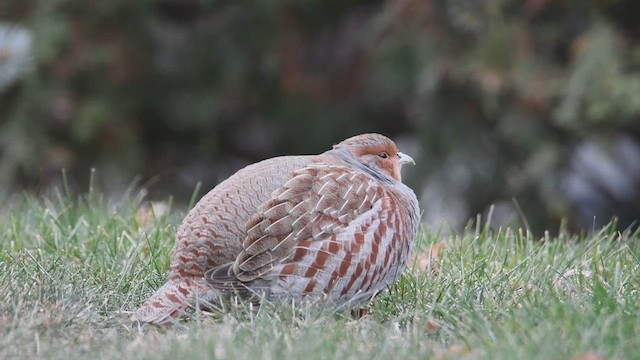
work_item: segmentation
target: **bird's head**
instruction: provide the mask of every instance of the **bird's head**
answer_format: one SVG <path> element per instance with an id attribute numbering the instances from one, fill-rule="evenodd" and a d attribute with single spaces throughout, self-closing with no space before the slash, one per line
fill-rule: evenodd
<path id="1" fill-rule="evenodd" d="M 359 135 L 349 138 L 333 146 L 334 150 L 341 150 L 345 151 L 363 165 L 376 173 L 381 173 L 397 181 L 401 181 L 401 168 L 403 164 L 410 163 L 416 164 L 410 156 L 399 151 L 395 143 L 388 138 L 382 135 L 373 133 Z"/>

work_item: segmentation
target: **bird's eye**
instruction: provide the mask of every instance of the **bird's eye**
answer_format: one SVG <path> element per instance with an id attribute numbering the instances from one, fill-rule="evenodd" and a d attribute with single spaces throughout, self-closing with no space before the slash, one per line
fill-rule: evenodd
<path id="1" fill-rule="evenodd" d="M 378 156 L 383 159 L 389 158 L 388 157 L 388 156 L 387 152 L 380 152 Z"/>

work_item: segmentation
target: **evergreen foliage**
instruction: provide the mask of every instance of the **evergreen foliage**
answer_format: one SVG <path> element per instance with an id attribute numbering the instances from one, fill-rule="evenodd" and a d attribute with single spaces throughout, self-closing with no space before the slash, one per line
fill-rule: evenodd
<path id="1" fill-rule="evenodd" d="M 85 188 L 88 168 L 97 167 L 107 190 L 121 190 L 137 175 L 158 196 L 171 192 L 183 201 L 198 180 L 208 189 L 246 163 L 285 153 L 315 153 L 354 133 L 377 131 L 397 138 L 420 163 L 406 177 L 431 210 L 424 215 L 432 225 L 444 217 L 459 229 L 473 214 L 487 212 L 491 203 L 513 215 L 519 205 L 523 215 L 505 216 L 505 223 L 526 220 L 532 229 L 556 228 L 564 216 L 578 228 L 605 223 L 615 214 L 627 225 L 639 216 L 639 192 L 617 191 L 617 183 L 628 181 L 632 190 L 640 184 L 639 146 L 640 80 L 640 27 L 630 16 L 640 5 L 622 1 L 599 2 L 514 0 L 292 1 L 242 3 L 217 1 L 143 1 L 105 0 L 89 5 L 83 1 L 9 0 L 0 5 L 0 22 L 29 30 L 31 64 L 20 78 L 0 76 L 5 88 L 0 95 L 0 189 L 42 189 L 59 181 L 60 168 L 68 169 L 72 187 Z M 584 165 L 580 161 L 582 154 L 597 154 Z M 605 180 L 591 176 L 595 172 L 609 173 Z M 631 145 L 620 149 L 622 139 Z"/>

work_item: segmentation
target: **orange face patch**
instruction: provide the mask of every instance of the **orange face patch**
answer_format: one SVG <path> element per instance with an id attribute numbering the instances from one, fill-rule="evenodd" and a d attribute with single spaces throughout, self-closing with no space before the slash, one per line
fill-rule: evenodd
<path id="1" fill-rule="evenodd" d="M 400 167 L 398 163 L 399 158 L 398 155 L 398 151 L 395 145 L 391 144 L 380 145 L 360 148 L 356 151 L 356 155 L 360 157 L 368 155 L 375 156 L 375 161 L 379 168 L 397 181 L 401 181 Z"/>

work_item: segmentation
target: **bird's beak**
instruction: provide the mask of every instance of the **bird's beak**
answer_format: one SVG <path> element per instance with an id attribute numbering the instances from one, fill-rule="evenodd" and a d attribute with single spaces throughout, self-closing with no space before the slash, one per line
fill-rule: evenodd
<path id="1" fill-rule="evenodd" d="M 401 164 L 412 163 L 414 166 L 415 164 L 415 163 L 414 159 L 410 156 L 401 152 L 398 152 L 397 154 L 399 158 L 398 160 L 398 164 L 403 165 Z"/>

